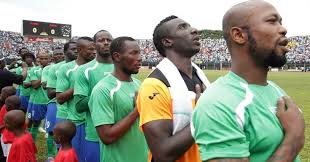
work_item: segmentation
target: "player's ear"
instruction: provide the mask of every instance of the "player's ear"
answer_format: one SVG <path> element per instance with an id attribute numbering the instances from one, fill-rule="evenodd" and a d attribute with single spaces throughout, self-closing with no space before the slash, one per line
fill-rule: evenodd
<path id="1" fill-rule="evenodd" d="M 114 52 L 113 54 L 112 52 L 112 57 L 115 62 L 120 62 L 120 56 L 121 58 L 120 53 L 116 52 Z"/>
<path id="2" fill-rule="evenodd" d="M 173 41 L 172 40 L 167 38 L 163 38 L 161 41 L 164 47 L 171 47 L 173 43 Z"/>
<path id="3" fill-rule="evenodd" d="M 242 45 L 246 43 L 248 39 L 248 35 L 247 35 L 242 28 L 238 27 L 232 27 L 230 31 L 230 36 L 233 42 L 235 42 L 237 44 Z"/>

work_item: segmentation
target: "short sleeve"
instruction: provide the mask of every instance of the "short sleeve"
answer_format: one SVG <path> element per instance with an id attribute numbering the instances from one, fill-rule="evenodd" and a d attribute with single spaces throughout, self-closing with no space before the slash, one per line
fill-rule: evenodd
<path id="1" fill-rule="evenodd" d="M 76 76 L 74 87 L 74 95 L 79 95 L 88 96 L 89 92 L 89 83 L 86 77 L 84 72 L 84 68 L 83 67 L 79 67 L 77 71 Z"/>
<path id="2" fill-rule="evenodd" d="M 70 82 L 66 75 L 66 68 L 67 70 L 66 66 L 61 66 L 59 69 L 59 70 L 56 75 L 57 79 L 56 86 L 56 92 L 64 92 L 70 88 L 70 83 L 68 82 Z"/>
<path id="3" fill-rule="evenodd" d="M 153 78 L 148 78 L 143 81 L 143 82 L 139 90 L 136 103 L 137 103 L 137 107 L 140 115 L 140 127 L 145 124 L 151 121 L 163 119 L 171 119 L 173 118 L 172 107 L 172 102 L 170 94 L 168 89 L 165 84 L 160 81 L 160 80 Z"/>
<path id="4" fill-rule="evenodd" d="M 48 72 L 47 87 L 50 88 L 56 88 L 57 76 L 56 78 L 55 66 L 57 65 L 52 65 L 52 66 L 48 71 Z"/>
<path id="5" fill-rule="evenodd" d="M 41 82 L 47 82 L 48 76 L 49 66 L 45 67 L 42 71 Z"/>
<path id="6" fill-rule="evenodd" d="M 31 81 L 31 75 L 33 75 L 33 68 L 29 69 L 28 67 L 27 75 L 26 79 L 23 81 L 26 83 L 30 83 Z"/>
<path id="7" fill-rule="evenodd" d="M 40 69 L 34 69 L 36 70 L 32 70 L 30 73 L 30 80 L 32 81 L 41 79 L 39 77 Z"/>
<path id="8" fill-rule="evenodd" d="M 195 109 L 192 117 L 191 130 L 196 143 L 198 144 L 201 158 L 203 161 L 212 159 L 217 158 L 238 158 L 247 157 L 250 155 L 249 150 L 249 143 L 246 138 L 245 132 L 243 130 L 238 124 L 236 117 L 236 113 L 234 112 L 234 108 L 229 107 L 229 103 L 222 103 L 221 101 L 206 99 L 208 97 L 204 93 L 200 98 L 198 103 Z"/>
<path id="9" fill-rule="evenodd" d="M 108 124 L 114 124 L 115 122 L 113 106 L 113 103 L 110 96 L 110 91 L 106 88 L 104 88 L 104 85 L 99 85 L 103 82 L 99 82 L 94 88 L 90 97 L 89 102 L 89 107 L 92 119 L 95 127 L 98 126 Z"/>

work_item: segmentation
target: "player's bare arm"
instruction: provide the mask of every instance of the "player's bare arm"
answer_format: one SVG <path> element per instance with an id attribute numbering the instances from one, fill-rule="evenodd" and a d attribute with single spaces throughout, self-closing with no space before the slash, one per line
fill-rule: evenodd
<path id="1" fill-rule="evenodd" d="M 105 125 L 97 126 L 96 129 L 99 136 L 103 143 L 107 145 L 114 143 L 116 141 L 123 136 L 136 120 L 139 115 L 139 114 L 136 108 L 131 112 L 126 117 L 114 124 Z"/>
<path id="2" fill-rule="evenodd" d="M 193 145 L 194 141 L 194 139 L 192 138 L 189 125 L 184 128 L 180 131 L 174 135 L 172 135 L 173 129 L 173 120 L 172 120 L 166 119 L 168 120 L 158 120 L 147 123 L 142 126 L 144 134 L 146 138 L 149 148 L 151 151 L 155 162 L 172 162 L 176 160 L 180 157 Z"/>
<path id="3" fill-rule="evenodd" d="M 56 93 L 56 98 L 58 103 L 61 104 L 62 104 L 71 99 L 72 99 L 74 91 L 74 89 L 72 88 L 68 89 L 67 91 L 60 93 Z"/>

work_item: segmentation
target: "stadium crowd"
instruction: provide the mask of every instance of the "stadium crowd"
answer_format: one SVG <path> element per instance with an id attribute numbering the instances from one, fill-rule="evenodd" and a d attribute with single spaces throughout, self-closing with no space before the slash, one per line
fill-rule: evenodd
<path id="1" fill-rule="evenodd" d="M 62 47 L 64 44 L 57 42 L 51 43 L 42 41 L 24 42 L 24 38 L 21 34 L 17 32 L 3 31 L 0 30 L 0 56 L 5 57 L 9 59 L 18 57 L 17 52 L 21 47 L 25 47 L 35 54 L 37 54 L 40 50 L 44 50 L 51 54 L 53 49 L 57 47 Z M 198 63 L 215 62 L 219 62 L 230 63 L 231 59 L 228 51 L 226 43 L 224 39 L 215 39 L 207 38 L 205 39 L 201 39 L 201 49 L 199 53 L 193 57 L 193 60 Z M 290 50 L 287 54 L 288 63 L 310 63 L 310 36 L 294 36 L 289 38 L 289 42 L 288 46 Z M 153 43 L 151 39 L 139 39 L 138 42 L 141 50 L 142 60 L 142 64 L 146 65 L 150 64 L 155 65 L 162 59 L 159 54 L 155 48 Z"/>

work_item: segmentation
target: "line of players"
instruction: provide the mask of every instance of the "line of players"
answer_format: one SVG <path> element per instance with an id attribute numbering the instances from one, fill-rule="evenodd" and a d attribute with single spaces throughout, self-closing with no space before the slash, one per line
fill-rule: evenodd
<path id="1" fill-rule="evenodd" d="M 76 127 L 76 133 L 72 140 L 72 145 L 75 151 L 79 161 L 100 161 L 100 156 L 103 155 L 101 158 L 109 158 L 109 157 L 102 154 L 113 154 L 113 157 L 119 160 L 125 157 L 124 154 L 129 155 L 136 159 L 133 153 L 137 151 L 141 152 L 145 155 L 140 157 L 144 162 L 147 158 L 147 145 L 142 134 L 138 129 L 139 122 L 136 120 L 139 115 L 137 109 L 133 109 L 135 94 L 141 82 L 130 75 L 138 73 L 141 64 L 140 49 L 136 41 L 130 37 L 120 37 L 113 40 L 112 34 L 105 30 L 101 30 L 96 33 L 93 38 L 87 37 L 81 37 L 65 44 L 63 50 L 59 48 L 54 49 L 52 58 L 47 54 L 43 52 L 38 54 L 36 60 L 35 56 L 26 49 L 21 49 L 21 55 L 28 68 L 28 75 L 22 85 L 18 85 L 16 94 L 20 97 L 22 110 L 27 113 L 28 130 L 36 142 L 39 127 L 44 118 L 45 120 L 45 127 L 48 134 L 46 141 L 48 157 L 48 161 L 53 161 L 59 146 L 54 144 L 54 128 L 57 123 L 66 120 L 72 121 Z M 130 152 L 122 149 L 118 155 L 108 152 L 108 148 L 102 148 L 106 146 L 100 142 L 99 138 L 104 139 L 103 142 L 107 145 L 112 143 L 116 143 L 114 147 L 118 145 L 134 145 L 137 147 Z M 96 110 L 108 105 L 110 105 L 111 110 L 105 110 L 106 114 Z M 113 112 L 113 108 L 122 106 L 121 112 Z M 18 74 L 23 70 L 19 67 L 13 70 Z M 95 93 L 91 98 L 92 89 L 97 86 Z M 119 123 L 113 123 L 116 121 L 121 120 Z M 106 99 L 107 102 L 100 102 Z"/>

